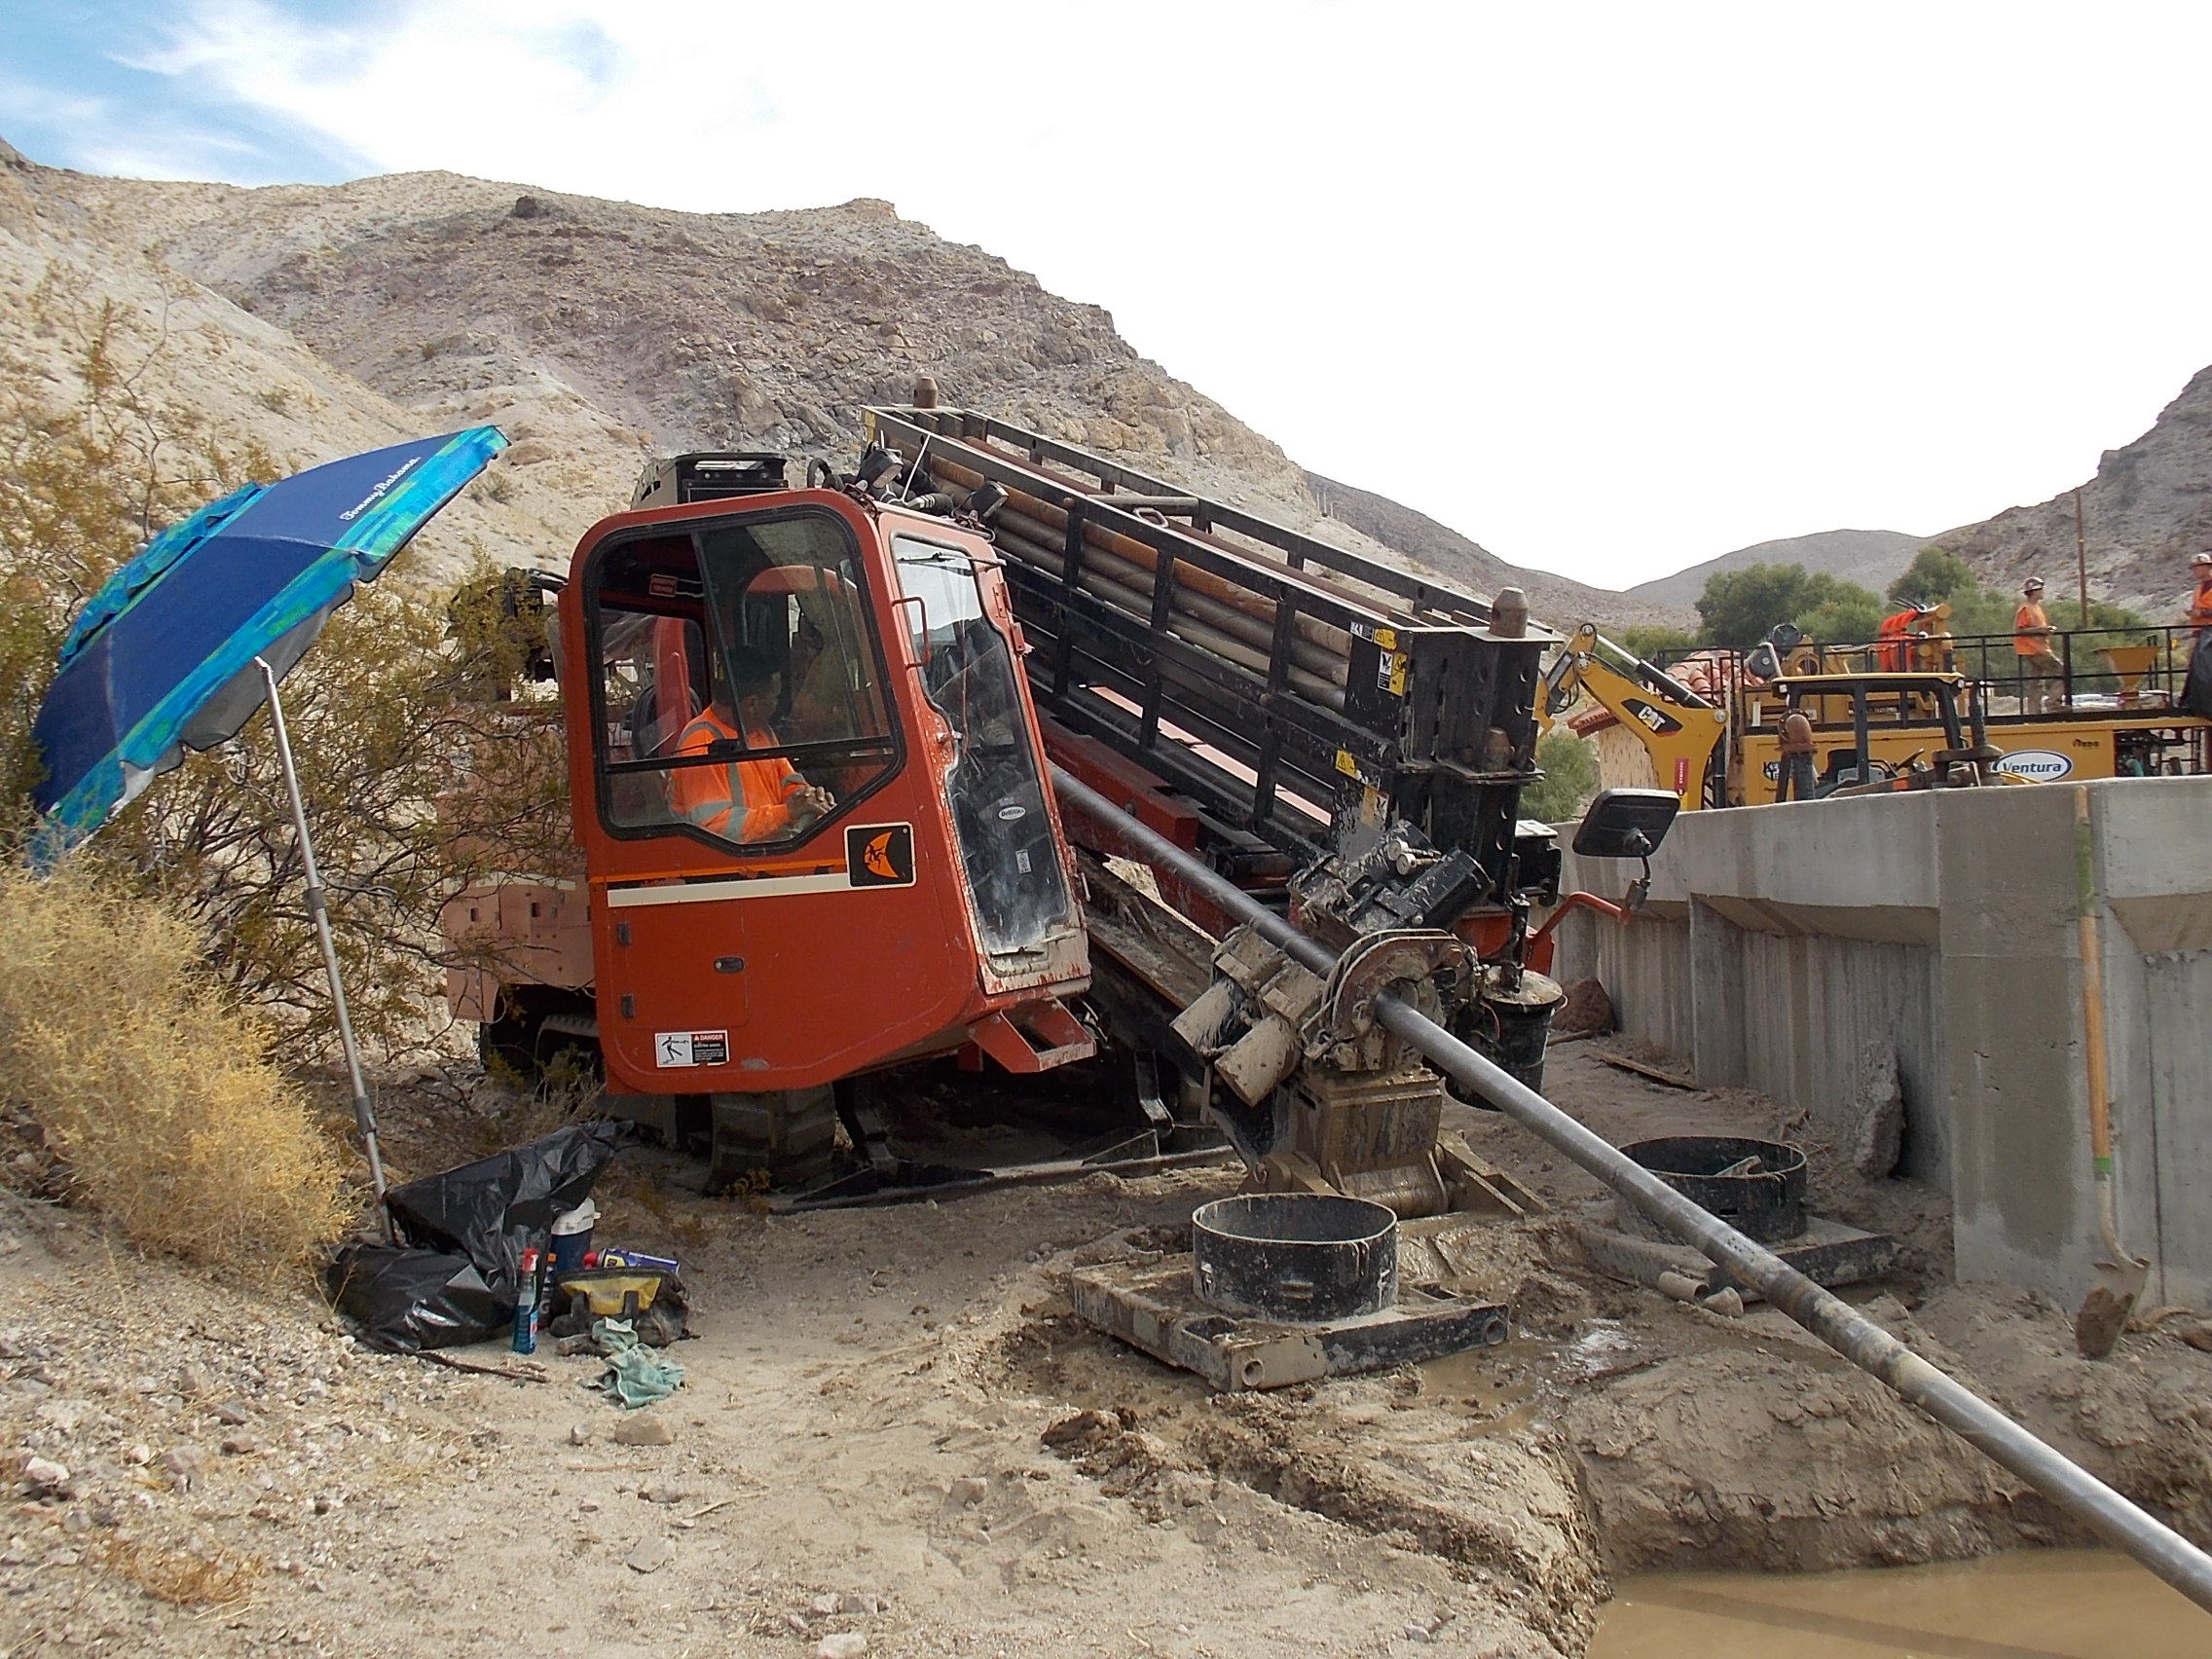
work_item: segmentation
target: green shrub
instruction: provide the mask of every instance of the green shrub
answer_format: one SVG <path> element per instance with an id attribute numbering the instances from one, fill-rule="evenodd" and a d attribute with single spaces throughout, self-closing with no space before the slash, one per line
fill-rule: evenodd
<path id="1" fill-rule="evenodd" d="M 1596 746 L 1558 724 L 1539 737 L 1535 756 L 1543 776 L 1522 793 L 1521 814 L 1549 823 L 1561 823 L 1574 819 L 1600 787 L 1601 779 Z"/>

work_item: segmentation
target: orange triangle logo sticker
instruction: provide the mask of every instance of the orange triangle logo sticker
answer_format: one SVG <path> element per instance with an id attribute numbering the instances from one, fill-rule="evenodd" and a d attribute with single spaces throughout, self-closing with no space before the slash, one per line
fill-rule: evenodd
<path id="1" fill-rule="evenodd" d="M 848 881 L 856 888 L 913 885 L 916 880 L 912 825 L 908 824 L 849 827 L 845 832 Z"/>
<path id="2" fill-rule="evenodd" d="M 886 830 L 866 842 L 863 851 L 863 864 L 868 872 L 886 881 L 899 880 L 899 872 L 891 862 L 890 849 L 894 831 Z"/>

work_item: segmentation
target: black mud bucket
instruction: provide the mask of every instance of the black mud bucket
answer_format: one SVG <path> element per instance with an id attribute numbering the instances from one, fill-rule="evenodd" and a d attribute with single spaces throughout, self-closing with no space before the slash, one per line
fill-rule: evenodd
<path id="1" fill-rule="evenodd" d="M 1256 1194 L 1218 1199 L 1201 1206 L 1193 1213 L 1193 1266 L 1195 1292 L 1208 1305 L 1233 1315 L 1303 1323 L 1323 1322 L 1383 1311 L 1395 1306 L 1397 1293 L 1397 1216 L 1382 1204 L 1341 1196 L 1318 1194 Z"/>
<path id="2" fill-rule="evenodd" d="M 1565 991 L 1552 977 L 1526 970 L 1517 987 L 1488 986 L 1479 999 L 1468 1004 L 1453 1023 L 1454 1033 L 1527 1088 L 1541 1093 L 1550 1022 L 1565 999 Z M 1477 1096 L 1468 1103 L 1493 1110 Z"/>
<path id="3" fill-rule="evenodd" d="M 1771 1244 L 1799 1236 L 1805 1230 L 1806 1161 L 1803 1152 L 1790 1145 L 1742 1137 L 1677 1136 L 1623 1145 L 1619 1151 L 1687 1198 L 1757 1242 Z M 1627 1230 L 1648 1237 L 1672 1239 L 1624 1198 L 1618 1203 L 1618 1216 Z"/>

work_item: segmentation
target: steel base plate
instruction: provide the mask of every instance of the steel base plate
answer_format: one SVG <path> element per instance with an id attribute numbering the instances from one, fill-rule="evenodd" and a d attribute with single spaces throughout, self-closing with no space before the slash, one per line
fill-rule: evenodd
<path id="1" fill-rule="evenodd" d="M 1199 1301 L 1194 1288 L 1192 1259 L 1186 1254 L 1085 1268 L 1072 1274 L 1069 1294 L 1076 1313 L 1086 1322 L 1163 1361 L 1198 1375 L 1219 1391 L 1245 1391 L 1389 1368 L 1504 1342 L 1509 1334 L 1508 1309 L 1502 1305 L 1413 1286 L 1402 1286 L 1398 1306 L 1373 1314 L 1323 1323 L 1286 1324 L 1232 1317 Z"/>

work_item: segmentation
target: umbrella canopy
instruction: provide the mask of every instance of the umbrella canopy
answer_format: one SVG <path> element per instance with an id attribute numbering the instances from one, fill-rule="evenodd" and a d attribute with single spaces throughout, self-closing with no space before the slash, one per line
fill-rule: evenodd
<path id="1" fill-rule="evenodd" d="M 58 669 L 32 728 L 48 772 L 32 798 L 47 820 L 45 850 L 51 855 L 87 837 L 159 774 L 180 764 L 185 749 L 203 750 L 233 736 L 267 696 L 255 657 L 265 658 L 279 676 L 290 670 L 356 582 L 375 579 L 395 553 L 503 448 L 506 438 L 489 426 L 406 443 L 321 465 L 269 486 L 247 485 L 157 535 L 88 602 L 61 645 Z"/>

